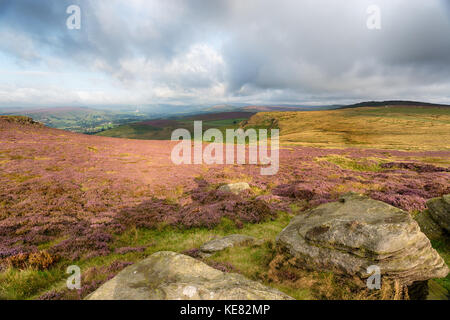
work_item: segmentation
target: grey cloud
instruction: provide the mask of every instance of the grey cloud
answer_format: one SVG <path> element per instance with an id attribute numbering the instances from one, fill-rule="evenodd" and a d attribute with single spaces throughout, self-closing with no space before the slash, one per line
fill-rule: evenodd
<path id="1" fill-rule="evenodd" d="M 198 91 L 223 85 L 226 90 L 221 95 L 213 94 L 203 98 L 217 101 L 221 99 L 269 102 L 334 102 L 358 99 L 384 99 L 416 97 L 423 100 L 433 98 L 449 103 L 450 77 L 450 7 L 445 0 L 348 0 L 334 1 L 330 0 L 276 1 L 269 0 L 165 1 L 141 1 L 118 1 L 63 0 L 59 1 L 5 0 L 0 4 L 0 27 L 13 35 L 0 48 L 20 61 L 45 59 L 46 52 L 83 70 L 101 71 L 131 90 L 140 90 L 147 85 L 153 88 L 169 88 L 174 100 L 182 98 L 191 99 Z M 201 44 L 210 45 L 223 60 L 212 66 L 189 56 L 190 49 Z M 65 9 L 70 4 L 79 4 L 82 9 L 82 28 L 78 33 L 65 29 Z M 366 29 L 367 8 L 372 3 L 381 7 L 382 29 L 378 31 Z M 438 83 L 441 90 L 430 97 L 430 87 Z M 15 34 L 22 41 L 22 45 L 12 43 Z M 200 67 L 183 66 L 184 60 Z M 190 90 L 191 97 L 184 94 Z"/>

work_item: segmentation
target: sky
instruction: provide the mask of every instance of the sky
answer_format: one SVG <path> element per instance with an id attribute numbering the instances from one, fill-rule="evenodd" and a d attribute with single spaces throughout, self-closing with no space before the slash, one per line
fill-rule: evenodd
<path id="1" fill-rule="evenodd" d="M 251 104 L 286 104 L 309 105 L 343 104 L 371 100 L 412 100 L 450 104 L 450 1 L 442 0 L 205 0 L 112 0 L 105 1 L 83 0 L 0 0 L 0 107 L 97 106 L 137 106 L 158 104 L 195 105 L 246 103 Z M 80 29 L 68 29 L 66 23 L 70 15 L 66 11 L 71 4 L 80 7 Z M 370 5 L 379 7 L 380 29 L 368 28 L 367 21 L 374 17 L 367 10 Z"/>

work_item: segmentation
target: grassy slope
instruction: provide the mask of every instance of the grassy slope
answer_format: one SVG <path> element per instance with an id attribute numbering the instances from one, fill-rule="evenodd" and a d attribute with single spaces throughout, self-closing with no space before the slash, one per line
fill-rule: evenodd
<path id="1" fill-rule="evenodd" d="M 325 111 L 295 112 L 281 112 L 259 113 L 252 117 L 246 127 L 258 127 L 269 126 L 275 119 L 280 131 L 280 143 L 322 147 L 360 147 L 386 149 L 411 150 L 450 150 L 450 108 L 444 107 L 415 107 L 389 106 L 387 107 L 365 107 Z"/>

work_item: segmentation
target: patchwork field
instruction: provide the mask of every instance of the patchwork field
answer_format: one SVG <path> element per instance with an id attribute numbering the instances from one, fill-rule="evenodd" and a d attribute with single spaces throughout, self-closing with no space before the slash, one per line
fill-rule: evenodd
<path id="1" fill-rule="evenodd" d="M 203 132 L 210 128 L 216 128 L 220 130 L 224 133 L 226 129 L 238 129 L 241 122 L 249 119 L 254 113 L 250 112 L 224 112 L 222 113 L 213 113 L 177 118 L 151 120 L 133 123 L 120 126 L 98 133 L 97 135 L 102 136 L 134 139 L 157 140 L 171 140 L 171 133 L 176 129 L 181 128 L 188 129 L 192 134 L 194 126 L 194 121 L 202 121 Z"/>
<path id="2" fill-rule="evenodd" d="M 74 107 L 58 107 L 60 108 L 37 109 L 27 110 L 10 108 L 0 109 L 0 114 L 9 115 L 20 115 L 29 117 L 50 127 L 70 131 L 90 134 L 105 130 L 125 123 L 134 122 L 144 119 L 149 116 L 141 113 L 118 111 L 107 111 L 88 108 Z"/>
<path id="3" fill-rule="evenodd" d="M 411 120 L 411 124 L 427 123 L 435 138 L 432 142 L 437 151 L 404 151 L 380 149 L 338 148 L 323 149 L 297 145 L 283 145 L 280 150 L 280 170 L 276 176 L 260 176 L 260 165 L 174 165 L 169 158 L 174 142 L 122 139 L 78 134 L 45 127 L 24 118 L 0 117 L 0 299 L 81 299 L 125 267 L 157 251 L 170 250 L 194 255 L 200 245 L 218 235 L 237 233 L 255 236 L 265 241 L 263 246 L 230 248 L 204 259 L 206 263 L 221 270 L 237 272 L 282 291 L 298 299 L 331 299 L 380 298 L 376 296 L 360 296 L 333 274 L 303 271 L 296 282 L 289 271 L 281 273 L 276 267 L 275 237 L 289 222 L 292 217 L 320 204 L 337 200 L 340 195 L 352 191 L 365 194 L 417 215 L 426 209 L 425 203 L 428 199 L 450 193 L 450 152 L 446 146 L 445 131 L 449 124 L 447 110 L 436 111 L 432 117 L 428 111 L 417 111 L 419 119 L 406 120 L 394 112 L 387 119 L 377 115 L 382 111 L 353 109 L 331 112 L 327 123 L 338 129 L 347 122 L 340 112 L 354 112 L 353 121 L 349 121 L 350 129 L 342 137 L 364 129 L 358 123 L 364 118 L 368 127 L 378 117 L 378 124 L 387 122 L 391 135 L 406 139 L 396 143 L 406 149 L 408 139 L 394 123 Z M 287 136 L 295 136 L 288 125 L 303 127 L 297 117 L 304 114 L 310 125 L 323 128 L 318 118 L 312 113 L 276 114 L 284 142 Z M 66 267 L 74 264 L 81 267 L 83 288 L 72 292 L 65 288 Z M 233 182 L 248 182 L 252 190 L 236 195 L 220 193 L 217 189 L 220 185 Z M 449 265 L 450 248 L 446 239 L 435 239 L 432 243 Z M 268 114 L 257 114 L 250 120 L 250 124 L 264 124 L 259 119 L 269 119 Z M 450 289 L 448 278 L 434 281 L 444 291 Z M 424 149 L 425 139 L 411 145 Z M 152 122 L 151 127 L 166 126 L 166 122 Z M 236 118 L 209 121 L 225 121 L 225 127 Z M 365 147 L 373 137 L 368 132 L 366 142 Z M 336 137 L 336 145 L 342 146 L 343 141 Z M 432 138 L 430 131 L 422 135 Z M 336 124 L 332 119 L 340 119 Z"/>

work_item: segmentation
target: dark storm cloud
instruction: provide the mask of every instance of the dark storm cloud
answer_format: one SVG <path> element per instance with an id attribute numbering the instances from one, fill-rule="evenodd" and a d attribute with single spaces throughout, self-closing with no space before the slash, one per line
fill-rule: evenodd
<path id="1" fill-rule="evenodd" d="M 0 5 L 0 27 L 16 34 L 24 34 L 42 46 L 50 46 L 54 49 L 61 47 L 63 48 L 71 42 L 70 38 L 63 37 L 68 30 L 64 28 L 66 19 L 65 11 L 68 5 L 74 2 L 65 0 L 57 1 L 44 1 L 22 0 L 17 1 L 13 0 L 3 0 Z M 8 51 L 8 48 L 3 49 Z"/>
<path id="2" fill-rule="evenodd" d="M 239 1 L 235 0 L 219 1 L 140 1 L 91 1 L 85 0 L 57 1 L 7 0 L 0 3 L 0 26 L 6 39 L 0 46 L 0 50 L 16 58 L 18 63 L 38 61 L 52 58 L 59 59 L 69 65 L 106 74 L 132 92 L 151 88 L 155 89 L 154 97 L 168 99 L 194 99 L 200 91 L 204 100 L 239 99 L 258 102 L 336 102 L 357 99 L 387 99 L 396 98 L 450 101 L 450 11 L 448 3 L 438 0 L 367 0 Z M 76 32 L 65 29 L 66 9 L 69 4 L 79 4 L 82 11 L 82 29 Z M 366 26 L 367 6 L 377 4 L 381 8 L 382 30 L 369 30 Z"/>

